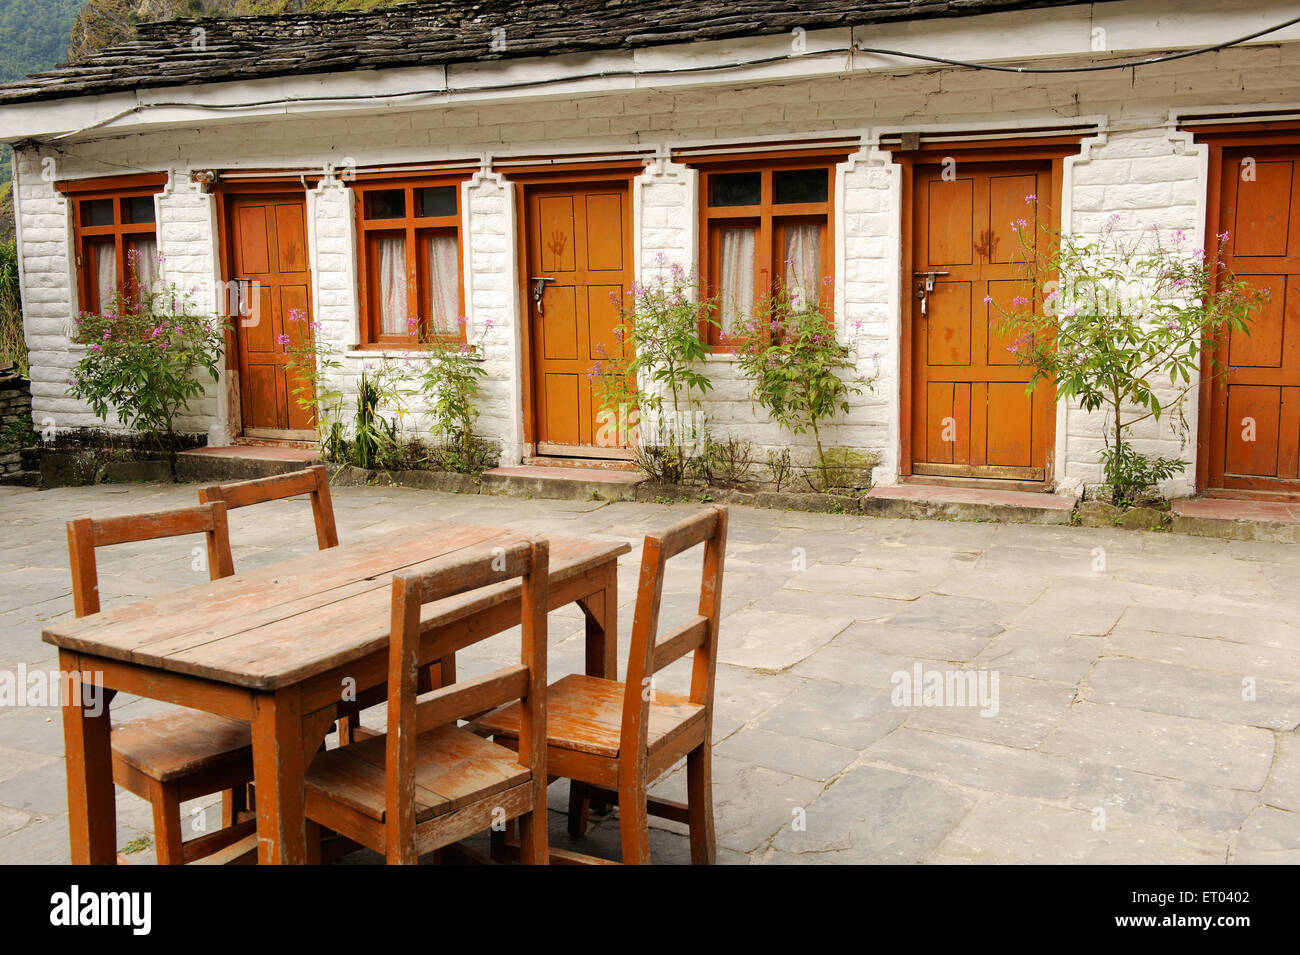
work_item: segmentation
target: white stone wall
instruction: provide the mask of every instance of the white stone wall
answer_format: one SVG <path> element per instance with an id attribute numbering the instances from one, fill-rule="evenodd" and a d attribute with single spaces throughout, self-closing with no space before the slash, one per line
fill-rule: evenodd
<path id="1" fill-rule="evenodd" d="M 1203 247 L 1205 149 L 1192 143 L 1189 135 L 1158 127 L 1114 132 L 1089 140 L 1080 156 L 1069 160 L 1069 208 L 1063 211 L 1063 227 L 1084 241 L 1096 241 L 1109 230 L 1112 239 L 1126 244 L 1149 241 L 1153 229 L 1171 243 L 1174 231 L 1184 231 L 1186 250 Z M 1108 421 L 1105 409 L 1087 412 L 1072 401 L 1057 417 L 1065 423 L 1058 431 L 1057 450 L 1065 466 L 1058 469 L 1058 487 L 1073 494 L 1101 480 L 1100 454 Z M 1157 379 L 1156 394 L 1171 410 L 1158 421 L 1152 417 L 1137 424 L 1130 434 L 1139 453 L 1194 461 L 1197 420 L 1197 392 L 1192 389 L 1182 407 L 1186 429 L 1171 406 L 1179 391 L 1164 377 Z M 1163 491 L 1176 497 L 1193 492 L 1195 466 L 1164 484 Z"/>
<path id="2" fill-rule="evenodd" d="M 204 193 L 187 175 L 172 173 L 163 192 L 155 198 L 160 258 L 159 273 L 163 283 L 174 284 L 180 292 L 189 296 L 194 308 L 205 314 L 217 315 L 222 307 L 219 301 L 220 261 L 217 239 L 215 197 Z M 211 444 L 226 444 L 235 427 L 230 420 L 230 404 L 219 397 L 226 393 L 231 379 L 223 363 L 219 382 L 204 378 L 204 397 L 189 404 L 189 414 L 179 419 L 177 425 L 182 431 L 207 432 Z"/>
<path id="3" fill-rule="evenodd" d="M 216 261 L 211 202 L 187 184 L 190 169 L 321 168 L 349 158 L 359 165 L 489 157 L 489 164 L 464 187 L 466 299 L 471 339 L 481 348 L 487 368 L 480 427 L 502 441 L 507 464 L 522 456 L 521 323 L 513 184 L 491 171 L 490 157 L 581 151 L 601 153 L 634 146 L 665 148 L 843 132 L 862 137 L 863 147 L 836 170 L 836 317 L 845 340 L 857 340 L 860 371 L 880 374 L 875 389 L 854 402 L 852 413 L 829 429 L 828 443 L 870 448 L 883 454 L 876 480 L 895 481 L 899 464 L 899 333 L 903 308 L 899 280 L 900 193 L 898 168 L 871 145 L 879 132 L 994 129 L 1074 122 L 1098 123 L 1104 133 L 1067 167 L 1062 207 L 1070 229 L 1091 235 L 1115 213 L 1123 230 L 1182 228 L 1202 243 L 1205 155 L 1168 124 L 1171 109 L 1300 104 L 1300 43 L 1234 49 L 1128 72 L 1041 76 L 931 69 L 892 73 L 855 71 L 836 78 L 678 91 L 638 90 L 574 98 L 535 98 L 518 105 L 434 107 L 336 119 L 225 120 L 209 127 L 127 134 L 59 145 L 59 176 L 80 177 L 171 168 L 176 182 L 159 202 L 161 242 L 167 269 L 189 281 L 208 272 Z M 74 312 L 67 205 L 40 176 L 39 157 L 30 150 L 18 151 L 18 192 L 27 334 L 32 351 L 34 412 L 68 425 L 93 424 L 85 410 L 62 395 L 72 355 L 65 328 Z M 310 195 L 309 224 L 316 316 L 324 335 L 342 349 L 358 342 L 355 220 L 346 186 L 328 179 Z M 638 278 L 645 282 L 658 254 L 689 269 L 697 259 L 696 179 L 690 168 L 660 158 L 637 180 L 633 193 Z M 719 357 L 708 364 L 717 386 L 704 410 L 712 428 L 748 437 L 762 448 L 798 445 L 755 410 L 732 362 Z M 1064 492 L 1096 479 L 1101 434 L 1096 415 L 1060 408 L 1054 468 Z M 1143 432 L 1142 450 L 1193 458 L 1196 409 L 1188 405 L 1192 428 L 1185 448 L 1164 422 Z M 230 398 L 194 409 L 214 438 L 222 434 Z M 370 354 L 349 353 L 343 380 L 349 389 Z M 1168 489 L 1188 490 L 1192 470 Z"/>

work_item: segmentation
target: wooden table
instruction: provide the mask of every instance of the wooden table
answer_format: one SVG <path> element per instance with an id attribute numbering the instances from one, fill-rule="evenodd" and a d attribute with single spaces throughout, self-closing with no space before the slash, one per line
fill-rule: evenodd
<path id="1" fill-rule="evenodd" d="M 250 722 L 255 778 L 259 863 L 308 863 L 302 775 L 332 725 L 347 688 L 359 691 L 384 683 L 386 677 L 392 574 L 425 568 L 432 560 L 463 550 L 509 544 L 528 536 L 519 531 L 462 524 L 437 523 L 346 545 L 47 627 L 42 638 L 59 648 L 61 670 L 105 686 L 102 713 L 92 714 L 76 699 L 63 705 L 72 863 L 113 864 L 116 859 L 116 824 L 111 762 L 109 701 L 118 690 Z M 586 618 L 586 673 L 617 678 L 617 558 L 631 549 L 621 541 L 550 537 L 550 609 L 577 601 Z M 440 650 L 461 648 L 518 624 L 519 580 L 425 606 L 420 663 L 434 662 L 426 653 L 437 639 Z"/>

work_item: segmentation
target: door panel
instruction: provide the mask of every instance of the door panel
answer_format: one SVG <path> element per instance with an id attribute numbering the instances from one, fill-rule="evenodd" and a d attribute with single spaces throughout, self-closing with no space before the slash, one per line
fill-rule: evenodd
<path id="1" fill-rule="evenodd" d="M 1209 427 L 1208 487 L 1300 496 L 1300 197 L 1300 144 L 1224 149 L 1217 232 L 1229 232 L 1225 257 L 1230 269 L 1242 280 L 1268 292 L 1268 301 L 1254 314 L 1249 333 L 1232 332 L 1216 345 L 1218 362 L 1211 385 L 1211 414 L 1202 427 Z"/>
<path id="2" fill-rule="evenodd" d="M 912 216 L 912 262 L 915 273 L 940 272 L 923 301 L 916 295 L 925 278 L 909 275 L 908 288 L 912 311 L 912 474 L 1039 481 L 1048 480 L 1047 459 L 1052 437 L 1054 403 L 1050 387 L 1041 383 L 1031 395 L 1024 393 L 1031 374 L 1017 364 L 1011 337 L 999 331 L 1000 313 L 985 297 L 1010 310 L 1014 296 L 1029 294 L 1017 266 L 1020 245 L 1011 223 L 1024 218 L 1032 229 L 1035 206 L 1025 202 L 1026 195 L 1054 196 L 1051 163 L 974 163 L 959 164 L 954 174 L 938 164 L 915 165 Z"/>
<path id="3" fill-rule="evenodd" d="M 304 204 L 302 198 L 245 196 L 230 199 L 232 278 L 240 281 L 243 296 L 254 294 L 257 307 L 253 317 L 236 321 L 243 432 L 254 437 L 305 439 L 315 438 L 310 414 L 299 406 L 292 393 L 298 382 L 287 371 L 287 346 L 279 343 L 286 334 L 294 344 L 310 333 L 310 277 L 307 263 Z M 290 321 L 290 315 L 297 310 L 307 317 L 301 322 Z"/>
<path id="4" fill-rule="evenodd" d="M 534 427 L 538 453 L 620 458 L 627 456 L 625 436 L 603 421 L 590 374 L 603 355 L 617 353 L 614 331 L 620 321 L 620 304 L 631 283 L 631 249 L 628 194 L 626 184 L 570 184 L 530 187 L 525 197 L 528 256 L 528 287 L 531 294 L 536 278 L 547 279 L 539 305 L 533 295 L 529 296 L 533 374 Z"/>

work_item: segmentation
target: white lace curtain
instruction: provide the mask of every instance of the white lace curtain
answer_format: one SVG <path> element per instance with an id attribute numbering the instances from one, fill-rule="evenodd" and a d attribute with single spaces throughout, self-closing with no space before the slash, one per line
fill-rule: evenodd
<path id="1" fill-rule="evenodd" d="M 377 242 L 379 283 L 379 306 L 382 335 L 405 335 L 408 331 L 408 311 L 405 237 L 381 237 Z"/>
<path id="2" fill-rule="evenodd" d="M 433 235 L 428 240 L 428 272 L 431 332 L 435 335 L 458 335 L 459 301 L 458 249 L 455 236 Z"/>
<path id="3" fill-rule="evenodd" d="M 754 305 L 755 281 L 755 230 L 751 228 L 728 228 L 720 231 L 719 310 L 718 320 L 724 337 L 734 334 L 750 315 Z"/>
<path id="4" fill-rule="evenodd" d="M 134 288 L 141 290 L 152 290 L 156 288 L 159 279 L 158 272 L 158 249 L 156 237 L 150 236 L 142 236 L 132 240 L 132 247 L 135 251 L 134 262 Z"/>
<path id="5" fill-rule="evenodd" d="M 111 306 L 117 287 L 116 258 L 115 243 L 111 240 L 94 242 L 90 247 L 93 260 L 93 274 L 95 283 L 97 308 L 101 312 Z"/>
<path id="6" fill-rule="evenodd" d="M 814 224 L 790 225 L 786 227 L 783 253 L 784 263 L 784 282 L 792 303 L 797 308 L 816 302 L 819 294 L 821 255 L 821 231 L 819 226 Z"/>

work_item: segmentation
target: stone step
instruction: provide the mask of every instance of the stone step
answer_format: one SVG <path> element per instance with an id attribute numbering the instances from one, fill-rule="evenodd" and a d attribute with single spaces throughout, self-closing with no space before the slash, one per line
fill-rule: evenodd
<path id="1" fill-rule="evenodd" d="M 9 486 L 41 487 L 41 472 L 32 470 L 20 470 L 0 475 L 0 485 Z"/>
<path id="2" fill-rule="evenodd" d="M 221 447 L 205 447 L 179 453 L 177 463 L 177 478 L 183 482 L 208 483 L 234 481 L 273 476 L 305 468 L 321 462 L 319 451 L 313 448 L 275 447 L 241 445 Z"/>
<path id="3" fill-rule="evenodd" d="M 1278 502 L 1208 498 L 1196 498 L 1172 502 L 1172 530 L 1177 533 L 1226 539 L 1300 543 L 1300 502 Z"/>
<path id="4" fill-rule="evenodd" d="M 1075 499 L 1046 493 L 911 484 L 874 487 L 868 492 L 863 503 L 864 512 L 871 516 L 894 518 L 1001 522 L 1035 524 L 1070 524 Z"/>
<path id="5" fill-rule="evenodd" d="M 552 457 L 538 456 L 536 457 L 525 457 L 522 462 L 523 466 L 586 470 L 608 470 L 635 473 L 639 470 L 634 461 L 618 459 L 604 459 L 569 457 Z"/>
<path id="6" fill-rule="evenodd" d="M 565 500 L 602 500 L 606 501 L 633 500 L 636 487 L 645 479 L 639 473 L 593 468 L 560 468 L 545 466 L 524 465 L 513 467 L 502 467 L 486 471 L 482 477 L 482 489 L 484 493 L 523 497 L 530 497 Z"/>

